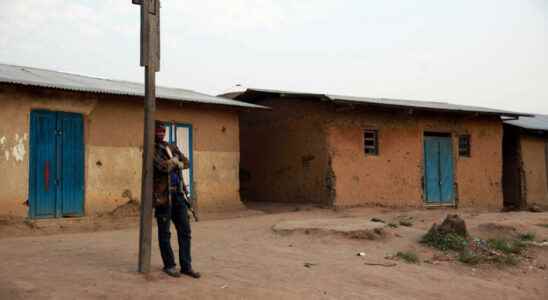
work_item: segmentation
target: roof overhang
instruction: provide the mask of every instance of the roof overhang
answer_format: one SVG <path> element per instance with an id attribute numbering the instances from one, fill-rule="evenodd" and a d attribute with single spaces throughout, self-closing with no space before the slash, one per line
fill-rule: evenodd
<path id="1" fill-rule="evenodd" d="M 468 114 L 487 115 L 514 118 L 534 116 L 530 114 L 488 108 L 453 104 L 444 102 L 439 102 L 378 98 L 345 96 L 328 94 L 295 92 L 266 89 L 259 89 L 251 88 L 244 91 L 233 93 L 229 93 L 221 95 L 234 99 L 251 103 L 255 103 L 259 100 L 266 97 L 275 98 L 282 98 L 287 97 L 301 99 L 307 99 L 323 101 L 338 104 L 356 106 L 367 106 L 383 108 L 403 109 L 408 110 L 439 112 Z"/>
<path id="2" fill-rule="evenodd" d="M 548 133 L 548 115 L 534 115 L 534 117 L 522 117 L 518 119 L 512 120 L 505 120 L 504 123 L 508 125 L 520 128 L 527 131 L 536 132 L 543 132 Z"/>
<path id="3" fill-rule="evenodd" d="M 70 91 L 102 94 L 126 96 L 144 97 L 144 85 L 140 83 L 92 77 L 49 70 L 28 67 L 0 64 L 0 83 L 13 85 L 37 87 Z M 228 106 L 245 109 L 266 109 L 266 107 L 246 102 L 239 101 L 227 98 L 214 96 L 196 92 L 191 90 L 158 86 L 156 89 L 156 97 L 160 99 L 183 102 L 216 105 Z"/>

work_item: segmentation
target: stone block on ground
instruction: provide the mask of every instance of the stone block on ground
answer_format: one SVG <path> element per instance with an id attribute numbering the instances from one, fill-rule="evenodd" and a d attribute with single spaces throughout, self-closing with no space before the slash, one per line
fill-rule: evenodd
<path id="1" fill-rule="evenodd" d="M 385 226 L 383 223 L 373 222 L 367 220 L 356 218 L 331 218 L 329 219 L 315 219 L 301 220 L 283 221 L 277 224 L 272 227 L 273 231 L 279 233 L 288 233 L 299 232 L 307 234 L 313 233 L 340 234 L 351 238 L 362 239 L 376 239 L 384 236 L 383 226 Z"/>
<path id="2" fill-rule="evenodd" d="M 454 234 L 458 235 L 462 237 L 468 237 L 468 232 L 466 226 L 465 221 L 457 215 L 448 215 L 444 221 L 440 225 L 434 224 L 431 229 L 437 231 L 438 234 L 443 235 Z"/>

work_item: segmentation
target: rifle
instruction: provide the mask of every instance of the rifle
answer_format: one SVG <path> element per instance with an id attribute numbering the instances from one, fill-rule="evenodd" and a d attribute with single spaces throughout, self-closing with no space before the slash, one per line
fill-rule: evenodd
<path id="1" fill-rule="evenodd" d="M 192 213 L 193 217 L 197 223 L 199 220 L 197 214 L 192 204 L 192 199 L 187 187 L 184 182 L 183 169 L 184 168 L 177 167 L 178 171 L 179 179 L 180 177 L 178 190 L 183 196 L 183 200 L 184 200 L 188 210 Z M 171 150 L 168 145 L 168 147 L 166 147 L 166 151 L 169 157 L 173 159 L 173 154 Z M 168 176 L 169 180 L 170 181 L 171 181 L 171 177 L 172 176 Z M 171 182 L 168 185 L 171 186 Z"/>
<path id="2" fill-rule="evenodd" d="M 190 192 L 189 193 L 188 188 L 184 183 L 183 171 L 180 167 L 179 169 L 180 183 L 180 187 L 183 197 L 188 209 L 192 213 L 193 217 L 197 223 L 199 220 L 197 214 L 193 206 L 192 201 L 193 203 Z"/>

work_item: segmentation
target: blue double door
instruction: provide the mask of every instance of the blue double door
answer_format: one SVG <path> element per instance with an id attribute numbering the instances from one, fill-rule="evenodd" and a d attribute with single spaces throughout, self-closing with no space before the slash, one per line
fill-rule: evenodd
<path id="1" fill-rule="evenodd" d="M 451 137 L 439 136 L 424 136 L 424 160 L 425 164 L 424 171 L 424 181 L 425 199 L 427 204 L 453 204 L 455 199 L 454 182 L 454 173 L 453 150 Z"/>
<path id="2" fill-rule="evenodd" d="M 61 217 L 68 216 L 83 216 L 84 204 L 84 152 L 83 129 L 83 119 L 81 114 L 49 111 L 36 110 L 31 112 L 30 129 L 30 150 L 29 203 L 30 207 L 29 216 L 35 218 Z"/>

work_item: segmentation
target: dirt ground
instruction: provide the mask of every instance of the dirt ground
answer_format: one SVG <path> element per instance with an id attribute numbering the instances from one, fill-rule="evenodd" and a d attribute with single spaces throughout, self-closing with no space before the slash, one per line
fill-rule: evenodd
<path id="1" fill-rule="evenodd" d="M 527 252 L 527 257 L 517 266 L 498 267 L 493 265 L 468 266 L 452 260 L 448 261 L 439 253 L 417 242 L 434 222 L 440 222 L 449 213 L 459 213 L 466 221 L 471 234 L 477 236 L 490 236 L 515 232 L 533 232 L 538 241 L 548 240 L 548 228 L 540 225 L 548 223 L 548 213 L 511 212 L 505 213 L 446 210 L 387 210 L 379 208 L 358 208 L 338 211 L 308 207 L 275 207 L 258 207 L 224 219 L 220 216 L 211 216 L 204 221 L 193 224 L 193 251 L 194 267 L 204 275 L 201 279 L 181 278 L 169 278 L 161 272 L 161 263 L 156 237 L 153 241 L 153 272 L 147 276 L 136 273 L 138 236 L 135 217 L 109 217 L 107 221 L 99 219 L 79 221 L 45 221 L 19 224 L 17 220 L 3 220 L 0 224 L 0 299 L 147 299 L 151 298 L 178 299 L 443 299 L 548 299 L 548 249 L 544 247 L 531 247 Z M 276 224 L 297 220 L 337 220 L 368 221 L 374 217 L 382 219 L 389 223 L 404 218 L 413 220 L 412 227 L 384 228 L 386 236 L 372 239 L 337 234 L 328 230 L 285 232 L 276 232 L 272 229 Z M 418 254 L 421 264 L 413 264 L 385 259 L 399 251 L 412 251 Z M 393 267 L 368 265 L 372 263 L 397 263 Z M 361 251 L 365 256 L 356 256 Z"/>

